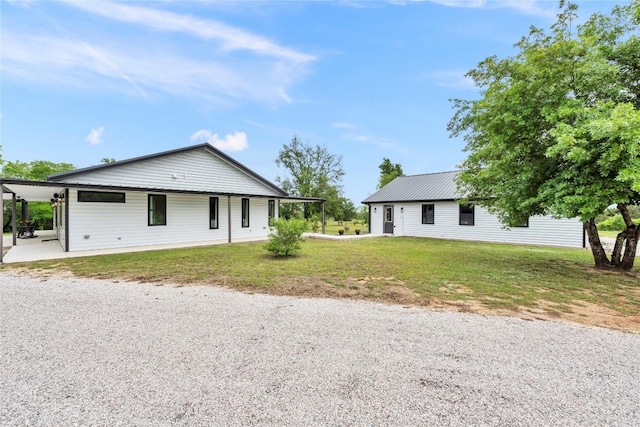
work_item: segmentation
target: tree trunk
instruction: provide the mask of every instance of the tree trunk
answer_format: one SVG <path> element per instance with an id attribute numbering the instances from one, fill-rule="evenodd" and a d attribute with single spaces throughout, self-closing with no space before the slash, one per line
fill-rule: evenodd
<path id="1" fill-rule="evenodd" d="M 627 237 L 624 256 L 620 264 L 620 268 L 626 271 L 629 271 L 633 268 L 636 255 L 638 241 L 640 238 L 640 224 L 635 226 L 635 229 L 627 228 Z"/>
<path id="2" fill-rule="evenodd" d="M 585 223 L 585 227 L 587 232 L 590 247 L 594 258 L 596 268 L 603 268 L 610 267 L 611 264 L 601 243 L 598 232 L 597 227 L 595 223 L 595 219 L 593 217 Z"/>
<path id="3" fill-rule="evenodd" d="M 626 271 L 630 271 L 633 267 L 637 248 L 637 244 L 640 237 L 640 225 L 635 225 L 632 220 L 627 208 L 626 205 L 621 203 L 617 205 L 618 210 L 620 211 L 627 227 L 625 231 L 619 234 L 616 241 L 616 249 L 618 246 L 622 234 L 626 240 L 624 256 L 621 262 L 620 260 L 620 253 L 618 253 L 618 257 L 614 265 Z M 615 261 L 612 257 L 612 263 Z M 614 256 L 615 254 L 615 247 L 614 249 Z"/>
<path id="4" fill-rule="evenodd" d="M 614 247 L 611 258 L 611 264 L 614 266 L 619 266 L 621 263 L 622 249 L 627 238 L 627 230 L 621 232 L 617 235 Z"/>

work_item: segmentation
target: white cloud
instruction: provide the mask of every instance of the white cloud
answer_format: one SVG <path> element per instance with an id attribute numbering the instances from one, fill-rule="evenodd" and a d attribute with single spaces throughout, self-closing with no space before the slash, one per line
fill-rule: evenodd
<path id="1" fill-rule="evenodd" d="M 139 6 L 97 2 L 75 2 L 68 5 L 111 19 L 137 25 L 133 37 L 129 31 L 118 32 L 118 26 L 97 26 L 90 31 L 84 28 L 63 31 L 44 25 L 29 34 L 4 24 L 2 33 L 3 43 L 0 60 L 3 76 L 48 85 L 80 87 L 86 90 L 118 91 L 137 96 L 149 97 L 157 93 L 167 93 L 183 97 L 198 98 L 222 107 L 249 102 L 256 102 L 272 105 L 292 102 L 287 92 L 292 85 L 306 74 L 308 66 L 316 57 L 280 45 L 261 36 L 222 23 Z M 157 32 L 146 29 L 178 32 L 191 38 L 195 43 L 173 44 Z M 207 48 L 190 50 L 187 46 L 203 44 L 193 38 L 204 39 Z"/>
<path id="2" fill-rule="evenodd" d="M 341 129 L 354 129 L 357 127 L 354 125 L 349 123 L 343 122 L 335 122 L 330 125 L 334 128 Z"/>
<path id="3" fill-rule="evenodd" d="M 209 130 L 199 130 L 189 137 L 192 142 L 204 140 L 216 148 L 222 151 L 228 151 L 232 152 L 237 151 L 241 151 L 249 148 L 247 140 L 247 136 L 245 132 L 235 132 L 232 134 L 227 134 L 224 138 L 220 138 L 217 134 L 213 133 Z"/>
<path id="4" fill-rule="evenodd" d="M 94 14 L 114 20 L 139 24 L 164 31 L 185 33 L 206 40 L 219 40 L 224 50 L 247 50 L 261 55 L 284 59 L 298 63 L 305 63 L 315 59 L 312 55 L 304 54 L 278 45 L 268 39 L 241 29 L 233 27 L 217 21 L 200 19 L 185 15 L 150 8 L 119 3 L 84 1 L 86 2 L 70 1 L 68 4 Z"/>
<path id="5" fill-rule="evenodd" d="M 100 127 L 98 128 L 92 129 L 88 135 L 87 134 L 86 140 L 92 145 L 97 145 L 101 143 L 102 143 L 102 138 L 104 131 L 104 127 Z"/>
<path id="6" fill-rule="evenodd" d="M 469 8 L 500 9 L 509 8 L 514 9 L 526 15 L 536 16 L 554 19 L 558 10 L 556 8 L 557 2 L 551 2 L 547 1 L 543 2 L 539 0 L 389 0 L 390 3 L 404 5 L 408 3 L 417 3 L 425 1 L 449 7 Z M 545 7 L 541 7 L 541 3 L 545 3 Z"/>
<path id="7" fill-rule="evenodd" d="M 408 150 L 400 144 L 382 137 L 379 137 L 366 132 L 360 131 L 357 125 L 343 122 L 335 122 L 331 124 L 335 128 L 344 130 L 340 137 L 344 140 L 377 147 L 381 149 L 400 153 L 407 154 Z"/>
<path id="8" fill-rule="evenodd" d="M 465 76 L 466 72 L 455 70 L 451 71 L 442 71 L 429 73 L 425 76 L 430 80 L 433 80 L 437 86 L 464 90 L 478 90 L 472 78 Z"/>

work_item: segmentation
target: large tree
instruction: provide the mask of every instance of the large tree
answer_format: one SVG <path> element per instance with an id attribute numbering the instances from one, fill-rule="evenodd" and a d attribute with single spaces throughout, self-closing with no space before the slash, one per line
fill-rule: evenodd
<path id="1" fill-rule="evenodd" d="M 287 176 L 283 177 L 278 176 L 276 180 L 286 192 L 294 196 L 326 198 L 328 206 L 335 199 L 341 198 L 341 182 L 344 172 L 342 165 L 342 157 L 330 153 L 326 146 L 312 145 L 302 142 L 298 136 L 294 135 L 290 143 L 284 145 L 275 161 L 276 165 L 283 168 L 287 171 Z M 309 218 L 312 214 L 317 212 L 318 207 L 305 203 L 304 212 L 304 219 Z"/>
<path id="2" fill-rule="evenodd" d="M 532 26 L 529 35 L 516 44 L 517 55 L 503 59 L 489 57 L 467 74 L 482 91 L 479 100 L 454 100 L 456 113 L 448 125 L 452 136 L 464 136 L 468 155 L 457 185 L 467 198 L 487 207 L 508 225 L 515 225 L 534 215 L 550 214 L 568 218 L 579 217 L 585 224 L 596 267 L 613 267 L 629 270 L 633 267 L 640 229 L 631 219 L 627 206 L 640 204 L 640 0 L 622 6 L 616 6 L 610 15 L 594 14 L 582 25 L 575 26 L 577 6 L 561 1 L 557 22 L 547 31 Z M 610 259 L 601 244 L 594 218 L 613 205 L 620 211 L 627 227 L 618 237 Z"/>
<path id="3" fill-rule="evenodd" d="M 377 188 L 379 189 L 383 187 L 387 184 L 395 179 L 396 177 L 405 175 L 399 162 L 394 164 L 389 159 L 385 157 L 382 162 L 379 166 L 380 172 L 379 182 Z"/>

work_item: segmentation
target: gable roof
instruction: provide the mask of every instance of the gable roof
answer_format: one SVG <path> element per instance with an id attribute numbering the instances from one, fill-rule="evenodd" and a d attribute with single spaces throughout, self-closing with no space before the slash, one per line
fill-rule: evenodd
<path id="1" fill-rule="evenodd" d="M 462 198 L 457 191 L 455 180 L 460 171 L 451 171 L 445 172 L 406 176 L 398 177 L 370 196 L 361 202 L 365 204 L 372 203 L 398 202 L 421 201 L 432 201 L 455 200 Z"/>
<path id="2" fill-rule="evenodd" d="M 65 182 L 71 178 L 94 172 L 108 170 L 126 165 L 130 165 L 177 154 L 201 150 L 206 151 L 239 170 L 250 176 L 257 181 L 271 189 L 279 195 L 285 197 L 290 196 L 284 190 L 269 181 L 222 152 L 208 143 L 204 143 L 177 149 L 171 150 L 149 155 L 142 156 L 106 164 L 77 169 L 72 171 L 55 174 L 48 177 L 46 181 L 61 182 Z"/>

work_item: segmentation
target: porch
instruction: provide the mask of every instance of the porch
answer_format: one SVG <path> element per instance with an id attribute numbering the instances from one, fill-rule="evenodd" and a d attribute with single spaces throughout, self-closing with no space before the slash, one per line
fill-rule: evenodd
<path id="1" fill-rule="evenodd" d="M 203 246 L 208 246 L 220 244 L 228 244 L 227 242 L 211 241 L 187 242 L 174 244 L 152 245 L 80 251 L 70 252 L 65 252 L 57 240 L 51 240 L 56 238 L 54 230 L 38 230 L 36 238 L 26 239 L 19 239 L 16 246 L 12 246 L 12 235 L 3 236 L 3 247 L 6 252 L 3 258 L 3 263 L 14 263 L 80 257 L 148 251 Z M 234 242 L 249 242 L 255 240 L 249 239 L 244 240 L 237 240 Z"/>

